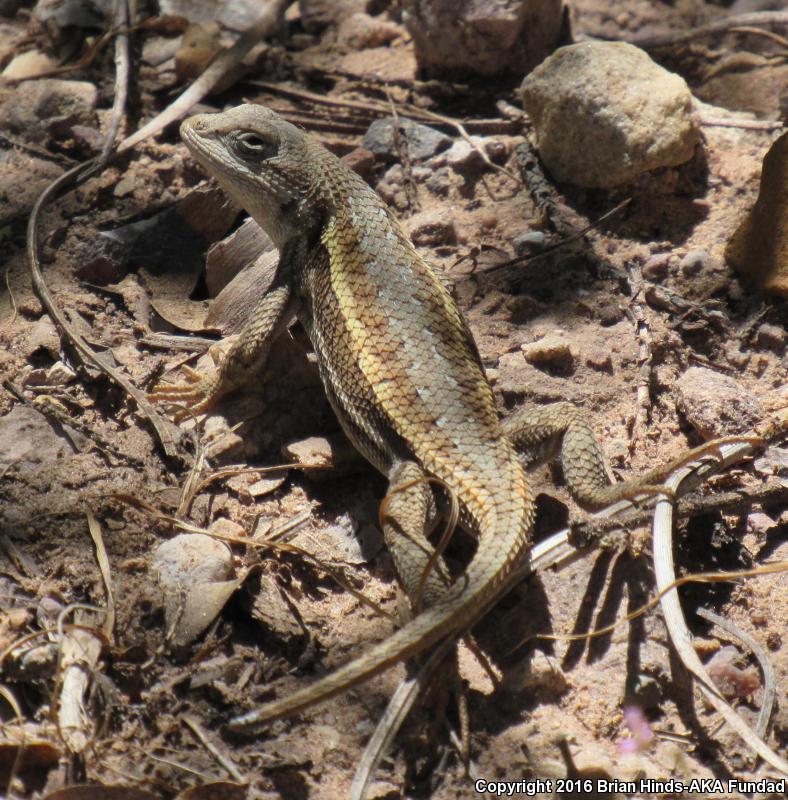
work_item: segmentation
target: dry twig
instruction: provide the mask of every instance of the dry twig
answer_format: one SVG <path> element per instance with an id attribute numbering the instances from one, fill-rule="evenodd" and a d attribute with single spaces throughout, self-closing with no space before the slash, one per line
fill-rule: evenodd
<path id="1" fill-rule="evenodd" d="M 703 695 L 750 748 L 775 769 L 788 777 L 788 762 L 768 746 L 764 740 L 753 731 L 720 694 L 709 677 L 692 644 L 692 636 L 687 626 L 676 589 L 670 587 L 676 581 L 672 543 L 673 511 L 673 499 L 666 496 L 657 498 L 654 518 L 653 535 L 654 567 L 658 592 L 664 592 L 660 601 L 666 626 L 672 643 L 683 664 L 696 680 Z M 750 452 L 752 448 L 744 444 L 721 447 L 721 458 L 717 467 L 727 466 Z M 675 493 L 680 491 L 684 480 L 690 477 L 692 470 L 685 466 L 665 482 L 667 490 Z M 706 475 L 709 469 L 701 468 L 696 473 Z"/>
<path id="2" fill-rule="evenodd" d="M 634 446 L 648 425 L 651 409 L 651 398 L 650 394 L 652 363 L 651 333 L 639 298 L 643 289 L 643 279 L 639 265 L 632 263 L 629 268 L 630 282 L 632 296 L 626 310 L 627 315 L 635 327 L 639 346 L 638 361 L 638 376 L 636 402 L 636 414 L 629 445 L 630 455 L 634 450 Z"/>
<path id="3" fill-rule="evenodd" d="M 626 40 L 630 43 L 645 49 L 677 44 L 717 33 L 725 32 L 737 27 L 763 25 L 788 25 L 788 11 L 766 11 L 730 16 L 697 27 L 682 31 L 675 31 L 663 34 L 635 36 Z"/>
<path id="4" fill-rule="evenodd" d="M 243 777 L 233 762 L 218 749 L 208 738 L 206 733 L 195 719 L 187 715 L 183 715 L 182 720 L 190 729 L 205 748 L 227 772 L 233 780 L 240 784 L 246 784 L 247 782 Z"/>
<path id="5" fill-rule="evenodd" d="M 700 617 L 711 622 L 736 639 L 740 641 L 751 650 L 759 664 L 763 675 L 763 696 L 758 719 L 755 730 L 757 735 L 762 738 L 766 735 L 771 717 L 776 695 L 776 680 L 773 666 L 766 650 L 756 639 L 730 621 L 705 608 L 698 608 L 695 613 Z"/>
<path id="6" fill-rule="evenodd" d="M 272 0 L 264 7 L 255 23 L 241 36 L 233 46 L 218 54 L 205 70 L 170 106 L 144 126 L 128 137 L 118 147 L 118 153 L 126 151 L 147 138 L 159 132 L 172 123 L 184 117 L 195 104 L 199 102 L 226 76 L 229 71 L 238 66 L 253 47 L 276 30 L 282 16 L 292 0 Z"/>

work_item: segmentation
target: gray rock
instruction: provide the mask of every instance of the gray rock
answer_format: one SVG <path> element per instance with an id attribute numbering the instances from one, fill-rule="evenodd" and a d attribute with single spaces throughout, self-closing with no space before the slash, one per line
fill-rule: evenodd
<path id="1" fill-rule="evenodd" d="M 411 161 L 421 161 L 431 157 L 451 146 L 452 142 L 450 137 L 435 129 L 407 119 L 396 120 L 390 117 L 374 121 L 364 136 L 363 147 L 387 161 L 397 161 L 400 157 L 395 137 L 395 131 L 398 126 L 409 157 Z"/>
<path id="2" fill-rule="evenodd" d="M 482 167 L 484 163 L 482 158 L 478 151 L 467 141 L 463 139 L 457 139 L 444 155 L 447 165 L 456 172 L 464 175 L 478 173 Z"/>
<path id="3" fill-rule="evenodd" d="M 67 134 L 74 125 L 96 126 L 97 88 L 90 82 L 55 79 L 41 79 L 18 84 L 0 110 L 0 126 L 18 133 L 24 133 L 29 137 L 50 132 L 57 135 Z"/>
<path id="4" fill-rule="evenodd" d="M 56 433 L 43 415 L 31 408 L 21 405 L 14 408 L 6 415 L 0 418 L 0 470 L 13 464 L 18 471 L 32 464 L 51 463 L 65 456 L 71 450 L 66 441 Z"/>
<path id="5" fill-rule="evenodd" d="M 111 2 L 100 0 L 86 3 L 82 0 L 62 0 L 58 2 L 51 2 L 47 0 L 39 0 L 33 10 L 33 16 L 41 23 L 48 23 L 61 29 L 68 27 L 83 28 L 102 28 L 112 17 L 113 7 Z"/>
<path id="6" fill-rule="evenodd" d="M 524 79 L 522 86 L 523 104 L 536 130 L 540 156 L 555 178 L 584 187 L 607 188 L 629 182 L 642 173 L 661 167 L 678 165 L 690 160 L 700 139 L 698 123 L 692 109 L 692 96 L 684 80 L 654 63 L 645 52 L 629 44 L 609 42 L 585 42 L 559 49 Z"/>
<path id="7" fill-rule="evenodd" d="M 164 595 L 165 607 L 165 627 L 169 642 L 177 648 L 189 644 L 207 628 L 219 614 L 229 598 L 241 582 L 234 578 L 233 557 L 227 545 L 209 536 L 201 534 L 180 534 L 160 545 L 153 553 L 153 567 Z"/>
<path id="8" fill-rule="evenodd" d="M 690 367 L 676 382 L 675 393 L 677 409 L 705 441 L 720 436 L 742 433 L 754 427 L 764 416 L 764 411 L 761 405 L 751 392 L 731 378 L 704 367 Z"/>
<path id="9" fill-rule="evenodd" d="M 562 34 L 564 19 L 562 0 L 406 0 L 403 9 L 403 21 L 414 42 L 416 56 L 420 70 L 428 75 L 445 77 L 472 74 L 487 76 L 506 73 L 523 74 L 541 62 L 554 48 Z"/>
<path id="10" fill-rule="evenodd" d="M 702 249 L 692 249 L 680 260 L 679 266 L 682 273 L 687 276 L 691 276 L 708 270 L 711 264 L 711 257 L 708 252 Z"/>
<path id="11" fill-rule="evenodd" d="M 153 554 L 153 567 L 157 571 L 159 582 L 168 589 L 175 589 L 201 582 L 225 581 L 233 575 L 233 561 L 231 552 L 224 543 L 204 534 L 180 534 L 158 545 Z"/>
<path id="12" fill-rule="evenodd" d="M 518 235 L 512 239 L 512 244 L 518 256 L 525 256 L 537 252 L 545 246 L 546 242 L 546 237 L 544 233 L 540 231 L 529 231 Z"/>
<path id="13" fill-rule="evenodd" d="M 362 12 L 358 12 L 349 16 L 340 23 L 337 33 L 337 38 L 339 43 L 357 50 L 366 49 L 384 46 L 393 40 L 404 34 L 403 29 L 394 23 L 374 17 Z"/>
<path id="14" fill-rule="evenodd" d="M 641 271 L 644 279 L 655 282 L 660 282 L 667 278 L 669 271 L 670 257 L 670 253 L 659 253 L 649 257 L 644 264 Z"/>

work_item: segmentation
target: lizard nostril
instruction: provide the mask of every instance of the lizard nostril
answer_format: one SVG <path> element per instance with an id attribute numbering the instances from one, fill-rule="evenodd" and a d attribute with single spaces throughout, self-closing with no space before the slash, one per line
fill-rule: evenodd
<path id="1" fill-rule="evenodd" d="M 204 115 L 195 115 L 184 120 L 181 125 L 181 132 L 190 131 L 196 132 L 198 133 L 204 131 L 208 126 L 208 121 Z"/>

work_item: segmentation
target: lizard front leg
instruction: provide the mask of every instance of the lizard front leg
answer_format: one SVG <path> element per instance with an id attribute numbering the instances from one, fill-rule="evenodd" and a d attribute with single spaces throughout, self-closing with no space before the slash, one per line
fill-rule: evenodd
<path id="1" fill-rule="evenodd" d="M 157 384 L 149 396 L 150 400 L 167 402 L 185 406 L 174 416 L 178 421 L 189 415 L 201 414 L 210 409 L 220 397 L 242 386 L 263 367 L 273 341 L 284 331 L 296 312 L 296 304 L 289 282 L 273 287 L 263 298 L 250 317 L 236 340 L 217 369 L 207 373 L 201 373 L 187 368 L 185 381 L 174 384 Z"/>
<path id="2" fill-rule="evenodd" d="M 664 493 L 663 482 L 676 469 L 704 456 L 717 455 L 721 444 L 756 437 L 735 437 L 713 440 L 693 449 L 676 459 L 646 472 L 631 480 L 615 484 L 611 483 L 607 472 L 605 456 L 582 411 L 567 401 L 543 406 L 529 405 L 518 410 L 503 422 L 504 432 L 526 461 L 550 455 L 560 447 L 560 457 L 565 479 L 571 494 L 581 506 L 597 510 L 623 499 L 633 500 Z"/>

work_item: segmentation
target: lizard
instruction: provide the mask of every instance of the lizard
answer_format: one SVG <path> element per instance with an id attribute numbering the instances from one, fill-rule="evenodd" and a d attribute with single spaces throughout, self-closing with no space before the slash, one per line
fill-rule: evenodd
<path id="1" fill-rule="evenodd" d="M 610 483 L 602 452 L 583 413 L 567 402 L 521 410 L 502 423 L 473 336 L 444 282 L 416 249 L 389 208 L 366 182 L 311 136 L 262 105 L 246 104 L 215 114 L 199 114 L 183 121 L 180 135 L 197 162 L 269 235 L 281 253 L 275 279 L 216 370 L 203 373 L 187 370 L 184 382 L 155 386 L 151 398 L 179 404 L 194 415 L 208 412 L 221 396 L 245 384 L 262 366 L 274 340 L 297 317 L 312 343 L 327 396 L 349 440 L 390 482 L 382 522 L 384 539 L 415 613 L 407 623 L 360 656 L 312 684 L 234 720 L 231 728 L 244 731 L 305 709 L 437 644 L 464 634 L 507 589 L 507 578 L 528 552 L 536 507 L 518 450 L 560 451 L 567 486 L 582 505 L 592 508 L 661 491 L 660 482 L 678 465 L 710 451 L 714 441 L 626 483 Z M 433 482 L 456 500 L 461 525 L 479 540 L 466 571 L 453 581 L 425 532 L 435 497 Z"/>

